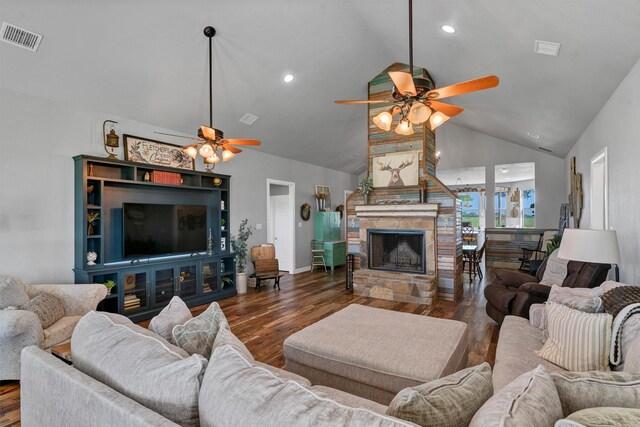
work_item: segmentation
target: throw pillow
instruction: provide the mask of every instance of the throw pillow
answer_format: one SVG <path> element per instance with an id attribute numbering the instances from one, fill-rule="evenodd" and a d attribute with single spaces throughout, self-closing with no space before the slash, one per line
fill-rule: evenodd
<path id="1" fill-rule="evenodd" d="M 193 317 L 189 309 L 182 299 L 177 296 L 174 296 L 166 307 L 156 316 L 152 318 L 149 325 L 149 329 L 169 341 L 172 341 L 172 330 L 177 325 L 182 325 Z"/>
<path id="2" fill-rule="evenodd" d="M 492 371 L 490 365 L 486 362 L 480 365 L 462 370 L 450 375 L 418 386 L 406 388 L 400 391 L 390 403 L 386 412 L 389 415 L 406 420 L 425 427 L 431 426 L 448 427 L 466 427 L 480 407 L 493 395 L 492 378 Z"/>
<path id="3" fill-rule="evenodd" d="M 640 286 L 621 286 L 610 290 L 602 296 L 605 311 L 610 314 L 615 318 L 626 306 L 637 303 L 640 303 Z"/>
<path id="4" fill-rule="evenodd" d="M 633 374 L 621 372 L 605 372 L 594 371 L 590 372 L 557 372 L 551 374 L 562 404 L 563 412 L 565 417 L 577 411 L 591 407 L 604 406 L 610 406 L 636 408 L 640 407 L 640 374 Z"/>
<path id="5" fill-rule="evenodd" d="M 552 427 L 557 420 L 562 418 L 563 414 L 559 397 L 552 379 L 543 366 L 541 365 L 531 371 L 523 374 L 501 389 L 486 402 L 476 413 L 470 423 L 470 427 Z"/>
<path id="6" fill-rule="evenodd" d="M 568 260 L 560 259 L 558 258 L 558 254 L 559 250 L 555 250 L 548 258 L 546 267 L 542 278 L 540 282 L 542 284 L 553 286 L 553 285 L 562 286 L 565 279 L 567 275 L 567 268 Z"/>
<path id="7" fill-rule="evenodd" d="M 26 291 L 25 285 L 19 279 L 9 276 L 0 276 L 0 310 L 4 309 L 11 306 L 16 307 L 25 304 L 29 301 L 29 297 Z"/>
<path id="8" fill-rule="evenodd" d="M 168 342 L 147 329 L 124 322 L 116 323 L 107 315 L 96 312 L 91 312 L 82 317 L 75 328 L 71 340 L 71 350 L 75 368 L 176 423 L 185 426 L 197 427 L 199 423 L 198 412 L 198 399 L 201 382 L 207 366 L 207 360 L 198 355 L 189 356 L 186 352 Z"/>
<path id="9" fill-rule="evenodd" d="M 44 292 L 37 295 L 26 303 L 18 307 L 19 310 L 26 310 L 35 313 L 38 318 L 39 319 L 43 329 L 47 329 L 52 325 L 65 316 L 65 311 L 62 303 L 59 298 L 51 294 Z"/>
<path id="10" fill-rule="evenodd" d="M 552 286 L 549 295 L 548 302 L 555 302 L 580 311 L 591 313 L 600 313 L 604 312 L 604 309 L 601 297 L 603 293 L 602 289 L 598 287 L 594 288 L 575 288 L 556 286 Z"/>
<path id="11" fill-rule="evenodd" d="M 217 348 L 213 354 L 202 384 L 199 403 L 200 422 L 202 427 L 225 426 L 262 426 L 266 427 L 297 426 L 375 426 L 407 427 L 413 424 L 365 409 L 350 407 L 332 400 L 329 396 L 321 392 L 312 390 L 294 381 L 284 380 L 269 370 L 256 366 L 249 362 L 232 347 L 226 345 Z"/>
<path id="12" fill-rule="evenodd" d="M 615 407 L 596 407 L 585 409 L 572 414 L 565 419 L 559 420 L 554 427 L 603 427 L 607 426 L 618 427 L 635 427 L 640 425 L 640 409 L 623 408 Z"/>
<path id="13" fill-rule="evenodd" d="M 208 359 L 210 358 L 215 338 L 222 322 L 226 322 L 226 318 L 218 303 L 213 302 L 205 311 L 198 316 L 189 320 L 182 325 L 176 325 L 172 332 L 173 342 L 190 354 L 199 354 Z"/>
<path id="14" fill-rule="evenodd" d="M 570 371 L 609 370 L 608 359 L 610 349 L 612 317 L 608 313 L 596 314 L 586 313 L 555 303 L 546 303 L 548 338 L 544 345 L 536 354 L 545 359 Z"/>
<path id="15" fill-rule="evenodd" d="M 218 331 L 215 338 L 211 352 L 212 354 L 216 348 L 226 345 L 233 347 L 237 352 L 250 362 L 254 362 L 254 358 L 250 352 L 246 347 L 231 331 L 229 326 L 226 322 L 222 322 Z"/>

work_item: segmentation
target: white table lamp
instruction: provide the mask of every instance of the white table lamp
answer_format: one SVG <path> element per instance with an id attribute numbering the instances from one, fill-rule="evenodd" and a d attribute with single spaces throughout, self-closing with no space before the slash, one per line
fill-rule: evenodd
<path id="1" fill-rule="evenodd" d="M 570 229 L 565 229 L 563 234 L 561 243 L 558 254 L 558 258 L 591 263 L 612 264 L 615 266 L 615 280 L 619 282 L 619 270 L 620 256 L 616 230 Z"/>

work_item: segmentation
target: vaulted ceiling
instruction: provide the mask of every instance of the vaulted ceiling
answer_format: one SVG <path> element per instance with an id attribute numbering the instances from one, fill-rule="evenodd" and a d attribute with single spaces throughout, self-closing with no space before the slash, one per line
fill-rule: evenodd
<path id="1" fill-rule="evenodd" d="M 3 0 L 0 4 L 0 19 L 44 35 L 37 54 L 0 42 L 0 85 L 4 88 L 69 103 L 188 133 L 208 122 L 207 41 L 201 30 L 209 24 L 219 31 L 214 40 L 214 126 L 221 128 L 228 137 L 260 138 L 263 142 L 262 151 L 355 174 L 366 158 L 366 106 L 336 106 L 333 100 L 366 98 L 368 80 L 393 62 L 408 62 L 406 0 L 341 0 L 109 1 Z M 451 101 L 467 110 L 451 122 L 531 148 L 542 146 L 553 149 L 555 155 L 564 156 L 640 57 L 640 3 L 636 0 L 415 0 L 414 4 L 415 64 L 428 69 L 439 87 L 493 73 L 502 79 L 499 88 L 462 96 Z M 557 58 L 532 53 L 535 39 L 561 43 L 560 54 Z M 237 121 L 247 111 L 260 117 L 251 127 Z M 456 34 L 447 34 L 439 29 L 444 23 L 456 27 Z M 296 77 L 292 84 L 284 84 L 281 77 L 290 72 Z M 538 141 L 527 136 L 527 132 L 541 135 Z"/>

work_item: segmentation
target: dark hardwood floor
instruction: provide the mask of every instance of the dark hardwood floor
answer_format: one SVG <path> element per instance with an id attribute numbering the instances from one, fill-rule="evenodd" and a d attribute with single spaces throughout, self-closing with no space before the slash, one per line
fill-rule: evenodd
<path id="1" fill-rule="evenodd" d="M 246 345 L 256 359 L 277 367 L 284 367 L 283 342 L 289 335 L 353 303 L 442 318 L 459 320 L 469 324 L 469 367 L 487 361 L 493 365 L 499 330 L 497 326 L 485 313 L 483 291 L 486 282 L 476 278 L 471 284 L 466 274 L 463 300 L 457 302 L 439 301 L 431 306 L 395 302 L 355 296 L 345 291 L 344 268 L 340 268 L 333 274 L 319 271 L 286 276 L 281 279 L 281 291 L 275 291 L 269 284 L 260 292 L 250 289 L 248 293 L 224 300 L 220 304 L 234 332 Z M 20 391 L 19 382 L 1 382 L 0 387 L 0 426 L 20 426 Z M 191 309 L 195 316 L 205 310 L 206 305 Z M 493 275 L 488 271 L 484 279 Z M 146 326 L 148 321 L 141 324 Z"/>

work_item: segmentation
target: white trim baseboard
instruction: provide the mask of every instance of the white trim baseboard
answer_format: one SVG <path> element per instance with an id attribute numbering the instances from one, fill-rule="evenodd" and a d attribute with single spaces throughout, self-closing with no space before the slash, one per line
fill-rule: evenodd
<path id="1" fill-rule="evenodd" d="M 310 265 L 308 266 L 302 267 L 294 270 L 294 274 L 302 273 L 304 272 L 311 271 L 311 267 Z"/>

